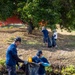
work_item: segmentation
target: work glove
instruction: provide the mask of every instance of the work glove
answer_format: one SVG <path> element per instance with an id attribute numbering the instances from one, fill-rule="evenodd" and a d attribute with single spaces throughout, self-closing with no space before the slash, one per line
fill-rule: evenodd
<path id="1" fill-rule="evenodd" d="M 24 61 L 25 66 L 27 64 L 29 63 L 26 61 Z"/>
<path id="2" fill-rule="evenodd" d="M 42 65 L 46 67 L 51 65 L 48 63 L 42 63 Z"/>

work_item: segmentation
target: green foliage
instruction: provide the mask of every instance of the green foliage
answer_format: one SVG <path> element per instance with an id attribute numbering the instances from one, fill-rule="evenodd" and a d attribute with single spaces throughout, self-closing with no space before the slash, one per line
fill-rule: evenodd
<path id="1" fill-rule="evenodd" d="M 20 6 L 18 8 L 18 12 L 22 14 L 20 15 L 23 20 L 26 20 L 30 18 L 34 20 L 34 23 L 36 27 L 38 23 L 38 22 L 42 20 L 43 19 L 47 21 L 48 21 L 48 27 L 50 27 L 52 29 L 56 28 L 55 24 L 60 24 L 61 26 L 61 28 L 68 28 L 66 29 L 70 30 L 75 28 L 75 21 L 74 23 L 75 18 L 73 17 L 75 17 L 75 13 L 73 12 L 75 12 L 74 7 L 75 9 L 75 5 L 73 4 L 73 0 L 45 0 L 47 1 L 43 0 L 28 0 L 25 4 L 24 3 L 22 4 L 21 2 L 22 6 L 23 4 L 25 5 L 23 6 L 22 10 Z M 20 4 L 19 2 L 18 4 Z M 22 11 L 19 11 L 20 10 Z"/>
<path id="2" fill-rule="evenodd" d="M 16 9 L 14 8 L 16 7 L 12 5 L 14 5 L 13 2 L 14 1 L 6 0 L 0 0 L 0 19 L 6 20 L 5 19 L 13 14 L 13 12 L 16 12 L 12 10 Z"/>
<path id="3" fill-rule="evenodd" d="M 61 75 L 75 75 L 75 67 L 72 65 L 71 65 L 67 67 L 62 69 L 61 73 L 63 74 Z"/>
<path id="4" fill-rule="evenodd" d="M 32 19 L 35 26 L 35 27 L 39 25 L 37 24 L 43 19 L 46 21 L 48 21 L 48 27 L 50 27 L 52 29 L 56 28 L 56 24 L 60 24 L 61 28 L 65 28 L 69 30 L 70 31 L 74 29 L 75 29 L 75 1 L 73 0 L 45 0 L 47 1 L 43 0 L 0 0 L 0 19 L 6 19 L 6 18 L 15 14 L 19 16 L 24 22 L 30 20 L 28 19 Z"/>
<path id="5" fill-rule="evenodd" d="M 45 67 L 45 70 L 50 73 L 51 71 L 52 73 L 52 69 L 49 65 L 49 67 Z"/>
<path id="6" fill-rule="evenodd" d="M 5 64 L 5 60 L 0 60 L 0 65 L 4 66 Z"/>

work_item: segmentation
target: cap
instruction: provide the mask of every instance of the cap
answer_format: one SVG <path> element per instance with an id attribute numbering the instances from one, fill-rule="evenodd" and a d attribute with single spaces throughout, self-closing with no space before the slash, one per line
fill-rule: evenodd
<path id="1" fill-rule="evenodd" d="M 17 41 L 21 42 L 21 37 L 17 37 L 15 40 L 16 43 Z"/>
<path id="2" fill-rule="evenodd" d="M 41 53 L 42 55 L 42 51 L 40 50 L 38 50 L 37 54 L 35 55 L 40 56 Z"/>

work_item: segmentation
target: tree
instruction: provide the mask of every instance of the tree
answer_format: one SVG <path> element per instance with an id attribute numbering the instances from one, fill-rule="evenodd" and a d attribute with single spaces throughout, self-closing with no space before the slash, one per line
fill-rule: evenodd
<path id="1" fill-rule="evenodd" d="M 10 16 L 11 16 L 11 13 L 12 15 L 14 11 L 12 10 L 16 7 L 12 6 L 14 5 L 13 1 L 7 0 L 0 0 L 0 19 L 6 20 L 5 19 Z"/>
<path id="2" fill-rule="evenodd" d="M 75 10 L 75 4 L 74 0 L 11 0 L 13 1 L 9 0 L 0 0 L 0 9 L 1 7 L 0 12 L 0 19 L 6 19 L 8 17 L 14 15 L 12 14 L 16 14 L 24 21 L 28 21 L 28 19 L 32 19 L 34 23 L 35 26 L 38 26 L 38 23 L 43 19 L 48 22 L 48 27 L 50 27 L 52 29 L 56 28 L 56 24 L 60 24 L 61 29 L 62 28 L 65 28 L 69 30 L 71 30 L 75 28 L 75 12 L 74 14 Z M 7 13 L 4 13 L 5 12 Z"/>

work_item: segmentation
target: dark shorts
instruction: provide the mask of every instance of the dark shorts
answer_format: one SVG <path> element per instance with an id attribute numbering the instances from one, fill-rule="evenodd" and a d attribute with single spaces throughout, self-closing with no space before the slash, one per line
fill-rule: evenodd
<path id="1" fill-rule="evenodd" d="M 48 43 L 48 38 L 43 38 L 43 42 L 46 43 Z"/>

